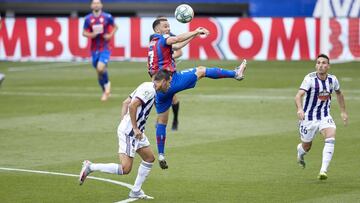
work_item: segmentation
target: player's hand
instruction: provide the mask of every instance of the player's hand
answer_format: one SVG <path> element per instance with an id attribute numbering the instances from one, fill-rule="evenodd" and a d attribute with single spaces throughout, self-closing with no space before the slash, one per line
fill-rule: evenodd
<path id="1" fill-rule="evenodd" d="M 106 33 L 108 34 L 104 34 L 103 37 L 105 40 L 110 40 L 112 36 L 113 35 Z"/>
<path id="2" fill-rule="evenodd" d="M 135 128 L 137 129 L 133 129 L 135 136 L 137 139 L 141 140 L 143 136 L 143 133 L 139 130 L 141 129 Z"/>
<path id="3" fill-rule="evenodd" d="M 92 38 L 92 39 L 96 37 L 98 34 L 99 33 L 93 32 L 90 33 L 90 38 Z"/>
<path id="4" fill-rule="evenodd" d="M 304 109 L 301 109 L 297 111 L 297 115 L 299 120 L 304 120 L 305 114 L 303 110 Z"/>
<path id="5" fill-rule="evenodd" d="M 196 30 L 199 35 L 206 35 L 206 36 L 210 34 L 210 32 L 206 29 L 202 27 L 198 27 Z"/>
<path id="6" fill-rule="evenodd" d="M 347 127 L 348 121 L 348 114 L 345 112 L 341 112 L 341 116 L 345 127 L 346 125 Z"/>

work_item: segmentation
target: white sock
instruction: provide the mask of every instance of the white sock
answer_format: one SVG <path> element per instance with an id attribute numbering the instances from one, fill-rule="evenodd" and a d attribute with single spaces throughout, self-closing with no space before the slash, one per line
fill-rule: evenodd
<path id="1" fill-rule="evenodd" d="M 99 163 L 92 163 L 90 166 L 90 170 L 93 171 L 99 171 L 107 173 L 122 175 L 123 174 L 122 170 L 122 166 L 120 164 L 110 163 L 105 164 Z"/>
<path id="2" fill-rule="evenodd" d="M 326 140 L 325 138 L 325 143 L 323 151 L 322 164 L 320 171 L 321 172 L 327 172 L 327 170 L 331 160 L 334 153 L 334 150 L 335 138 L 327 138 Z"/>
<path id="3" fill-rule="evenodd" d="M 299 144 L 298 144 L 297 148 L 299 158 L 301 156 L 304 156 L 306 153 L 302 146 L 302 143 L 301 143 Z"/>
<path id="4" fill-rule="evenodd" d="M 153 163 L 149 163 L 144 161 L 142 161 L 139 167 L 137 176 L 132 190 L 136 192 L 141 190 L 142 185 L 146 178 L 149 174 L 153 165 Z"/>

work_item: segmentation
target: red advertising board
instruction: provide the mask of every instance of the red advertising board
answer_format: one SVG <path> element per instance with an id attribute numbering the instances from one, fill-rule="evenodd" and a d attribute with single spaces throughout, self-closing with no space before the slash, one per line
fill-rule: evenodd
<path id="1" fill-rule="evenodd" d="M 244 58 L 255 60 L 313 60 L 320 51 L 320 40 L 322 36 L 320 30 L 320 20 L 316 18 L 196 18 L 188 24 L 182 24 L 170 18 L 172 32 L 178 34 L 201 27 L 207 28 L 210 32 L 209 37 L 198 37 L 192 40 L 188 46 L 184 48 L 183 59 L 217 59 L 222 60 L 226 59 L 233 60 Z M 0 60 L 65 60 L 83 59 L 90 56 L 90 50 L 89 41 L 82 34 L 83 18 L 9 18 L 1 20 L 2 26 L 0 33 Z M 112 54 L 112 59 L 146 59 L 149 36 L 152 32 L 151 24 L 154 18 L 124 18 L 115 18 L 115 22 L 118 26 L 119 30 L 112 40 L 113 45 Z M 352 60 L 360 56 L 359 23 L 360 19 L 356 18 L 330 19 L 329 54 L 332 59 Z"/>

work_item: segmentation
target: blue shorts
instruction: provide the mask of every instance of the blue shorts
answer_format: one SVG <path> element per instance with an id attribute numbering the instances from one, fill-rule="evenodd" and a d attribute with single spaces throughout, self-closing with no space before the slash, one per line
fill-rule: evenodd
<path id="1" fill-rule="evenodd" d="M 170 107 L 172 103 L 173 96 L 178 92 L 195 87 L 197 81 L 196 68 L 195 68 L 184 70 L 180 72 L 174 72 L 172 76 L 172 79 L 170 83 L 170 87 L 166 93 L 160 92 L 160 91 L 156 93 L 156 99 L 155 104 L 157 113 L 162 113 L 168 110 Z"/>
<path id="2" fill-rule="evenodd" d="M 101 62 L 105 64 L 106 66 L 108 63 L 110 58 L 111 52 L 109 50 L 106 50 L 102 51 L 95 51 L 91 52 L 92 56 L 92 64 L 94 68 L 98 68 L 97 67 L 98 62 Z"/>

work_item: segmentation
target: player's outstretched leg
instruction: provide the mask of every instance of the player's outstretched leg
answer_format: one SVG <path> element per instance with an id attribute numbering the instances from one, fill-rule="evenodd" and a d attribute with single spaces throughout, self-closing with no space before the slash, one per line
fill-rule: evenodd
<path id="1" fill-rule="evenodd" d="M 228 70 L 216 67 L 208 67 L 210 68 L 201 67 L 201 66 L 197 68 L 197 70 L 196 74 L 197 74 L 199 79 L 203 77 L 211 78 L 212 79 L 231 78 L 233 78 L 240 81 L 244 79 L 246 67 L 247 67 L 247 63 L 245 59 L 244 59 L 242 63 L 237 67 L 236 66 L 235 70 Z"/>
<path id="2" fill-rule="evenodd" d="M 82 167 L 79 177 L 79 184 L 82 185 L 87 177 L 91 172 L 90 168 L 91 162 L 88 160 L 84 160 L 86 161 L 83 161 Z"/>
<path id="3" fill-rule="evenodd" d="M 298 143 L 297 150 L 297 161 L 299 165 L 303 168 L 307 167 L 306 166 L 306 164 L 304 158 L 304 157 L 306 153 L 302 146 L 302 143 L 300 143 L 299 145 Z"/>

